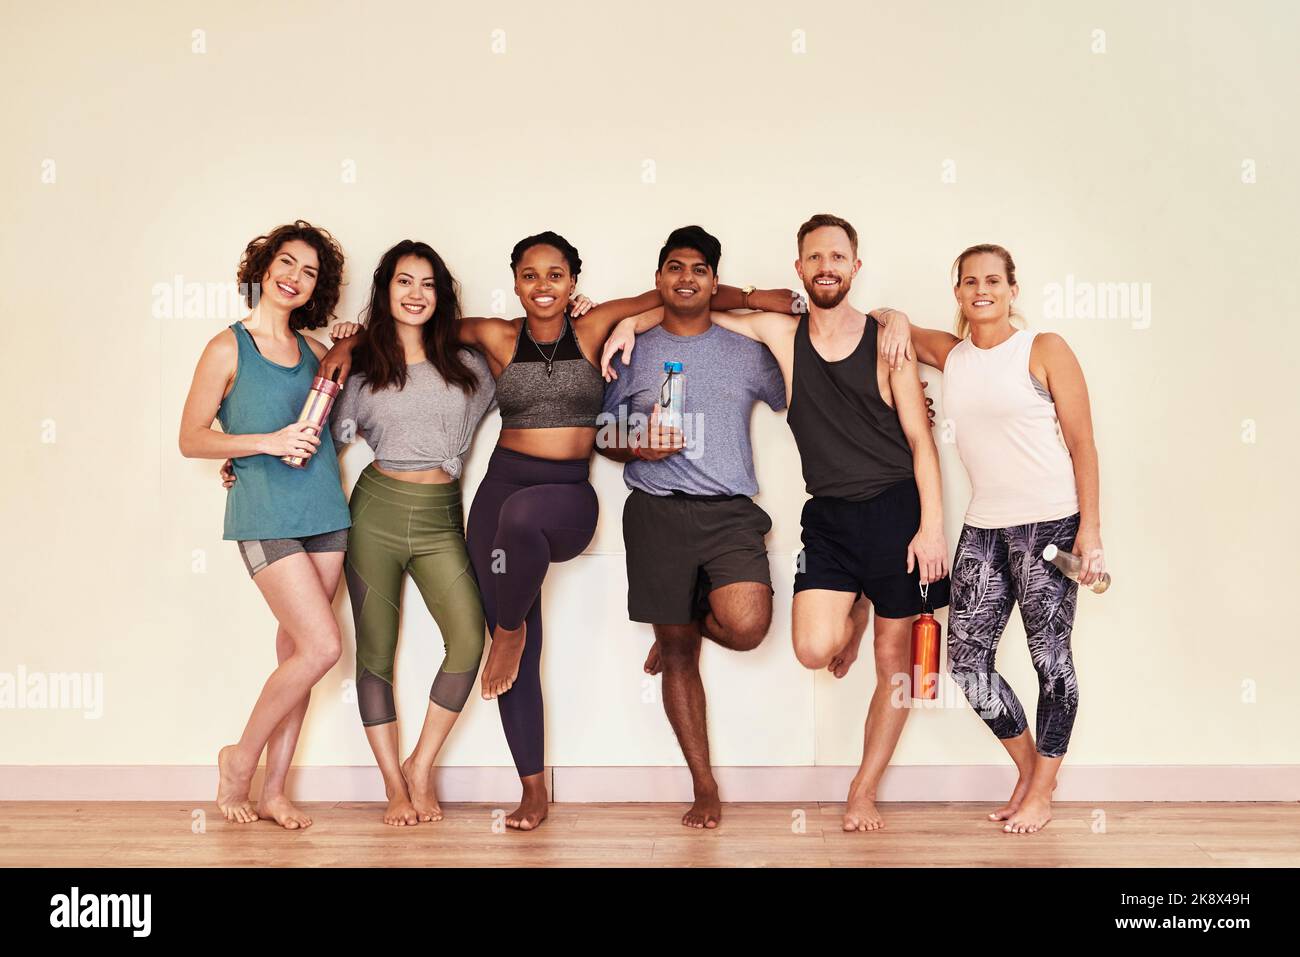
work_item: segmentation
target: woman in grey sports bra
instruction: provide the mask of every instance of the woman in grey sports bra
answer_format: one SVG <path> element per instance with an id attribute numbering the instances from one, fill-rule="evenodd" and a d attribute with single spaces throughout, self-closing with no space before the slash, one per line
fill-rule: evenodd
<path id="1" fill-rule="evenodd" d="M 657 290 L 595 306 L 574 294 L 581 263 L 575 248 L 555 233 L 542 233 L 517 243 L 511 257 L 514 285 L 526 315 L 519 319 L 463 318 L 459 325 L 459 343 L 481 351 L 494 378 L 502 417 L 502 434 L 471 508 L 468 526 L 469 548 L 493 642 L 482 683 L 483 697 L 498 699 L 504 728 L 523 786 L 522 805 L 506 819 L 509 826 L 529 830 L 545 819 L 549 799 L 542 779 L 543 735 L 539 666 L 542 641 L 540 588 L 550 563 L 575 558 L 589 543 L 596 525 L 597 500 L 587 477 L 605 381 L 593 360 L 616 323 L 661 305 Z M 342 337 L 352 329 L 340 328 L 338 352 L 326 360 L 327 375 L 337 365 L 347 374 L 351 350 L 363 336 Z"/>
<path id="2" fill-rule="evenodd" d="M 604 381 L 596 361 L 605 340 L 618 321 L 636 317 L 638 327 L 662 301 L 657 290 L 595 306 L 580 300 L 569 306 L 582 265 L 576 248 L 552 231 L 521 239 L 512 250 L 510 264 L 525 316 L 516 319 L 480 318 L 461 320 L 460 342 L 482 351 L 495 378 L 502 419 L 501 436 L 472 504 L 467 531 L 468 545 L 493 643 L 482 679 L 483 697 L 496 699 L 523 790 L 521 805 L 505 819 L 509 827 L 527 830 L 537 827 L 547 816 L 548 798 L 543 778 L 544 741 L 540 662 L 543 635 L 540 590 L 550 563 L 571 560 L 584 550 L 594 533 L 598 510 L 596 496 L 588 480 L 589 461 L 596 442 L 596 418 L 602 409 Z M 349 339 L 336 346 L 342 355 L 326 358 L 326 375 L 337 365 L 346 370 Z M 740 303 L 740 290 L 728 289 L 730 296 Z"/>

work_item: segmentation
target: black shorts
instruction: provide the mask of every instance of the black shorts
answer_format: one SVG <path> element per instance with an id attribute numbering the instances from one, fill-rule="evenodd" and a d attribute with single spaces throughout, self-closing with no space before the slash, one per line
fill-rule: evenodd
<path id="1" fill-rule="evenodd" d="M 714 497 L 656 496 L 634 489 L 624 503 L 623 526 L 629 586 L 628 609 L 632 621 L 656 624 L 690 624 L 707 611 L 707 592 L 724 585 L 750 581 L 772 586 L 764 536 L 771 530 L 771 518 L 746 496 Z"/>
<path id="2" fill-rule="evenodd" d="M 861 502 L 829 497 L 814 497 L 805 503 L 801 517 L 803 548 L 795 578 L 794 593 L 809 589 L 822 589 L 866 595 L 881 618 L 908 618 L 923 611 L 918 567 L 907 573 L 907 548 L 920 527 L 921 507 L 916 481 L 910 479 L 891 486 L 872 498 Z M 949 605 L 950 580 L 946 577 L 929 585 L 926 604 L 931 610 Z"/>

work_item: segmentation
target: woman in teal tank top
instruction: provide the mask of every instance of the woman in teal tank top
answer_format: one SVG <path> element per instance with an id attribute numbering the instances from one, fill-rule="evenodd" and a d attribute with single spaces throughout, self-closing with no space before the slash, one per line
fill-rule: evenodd
<path id="1" fill-rule="evenodd" d="M 326 231 L 300 220 L 252 240 L 245 249 L 238 276 L 252 314 L 212 338 L 200 358 L 180 422 L 179 451 L 188 458 L 231 459 L 239 481 L 228 496 L 223 538 L 237 541 L 246 566 L 279 624 L 275 638 L 278 666 L 267 679 L 238 743 L 220 749 L 217 804 L 228 821 L 245 824 L 267 816 L 289 829 L 309 826 L 312 820 L 286 799 L 284 786 L 313 686 L 335 665 L 341 652 L 341 638 L 331 605 L 341 574 L 351 516 L 341 488 L 333 439 L 296 422 L 327 347 L 297 330 L 326 327 L 338 302 L 344 259 L 339 246 Z M 257 806 L 250 799 L 251 780 L 265 748 L 268 766 Z M 280 460 L 283 455 L 305 456 L 304 468 L 295 469 Z M 222 432 L 211 427 L 218 418 Z"/>
<path id="2" fill-rule="evenodd" d="M 302 468 L 291 468 L 276 456 L 267 454 L 232 457 L 234 471 L 239 481 L 227 497 L 223 539 L 237 541 L 301 538 L 346 528 L 350 525 L 346 501 L 342 493 L 336 454 L 329 430 L 325 430 L 315 451 Z M 238 351 L 237 370 L 234 383 L 218 409 L 217 417 L 227 435 L 270 434 L 297 420 L 320 364 L 306 337 L 293 330 L 298 352 L 297 362 L 288 367 L 264 356 L 244 322 L 235 322 L 228 328 L 235 333 Z"/>

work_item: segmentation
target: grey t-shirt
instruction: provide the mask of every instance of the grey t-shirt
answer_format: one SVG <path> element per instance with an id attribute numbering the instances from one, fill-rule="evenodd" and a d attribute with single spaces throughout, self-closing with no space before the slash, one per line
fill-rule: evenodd
<path id="1" fill-rule="evenodd" d="M 424 361 L 407 366 L 407 382 L 403 390 L 392 387 L 372 392 L 363 374 L 352 374 L 330 415 L 331 431 L 337 444 L 346 444 L 360 435 L 373 448 L 378 466 L 391 471 L 413 471 L 442 467 L 453 479 L 461 475 L 462 461 L 478 422 L 495 401 L 495 384 L 484 357 L 472 350 L 462 349 L 460 354 L 479 382 L 473 394 L 467 396 L 459 386 L 448 385 L 431 362 Z"/>
<path id="2" fill-rule="evenodd" d="M 685 380 L 683 450 L 656 462 L 635 460 L 624 465 L 624 479 L 627 487 L 662 496 L 676 491 L 705 495 L 755 495 L 758 489 L 753 464 L 749 424 L 753 403 L 761 401 L 778 411 L 785 408 L 785 386 L 779 367 L 770 352 L 760 343 L 712 324 L 706 332 L 693 336 L 673 335 L 659 326 L 637 337 L 630 367 L 625 367 L 617 356 L 613 363 L 620 377 L 607 386 L 596 441 L 603 445 L 625 444 L 620 435 L 641 430 L 658 400 L 666 361 L 681 361 Z"/>

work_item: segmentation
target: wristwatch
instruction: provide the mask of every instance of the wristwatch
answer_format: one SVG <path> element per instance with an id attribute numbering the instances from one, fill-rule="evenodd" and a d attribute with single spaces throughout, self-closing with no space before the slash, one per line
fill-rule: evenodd
<path id="1" fill-rule="evenodd" d="M 752 284 L 742 287 L 744 309 L 752 308 L 749 303 L 749 296 L 754 292 L 756 287 Z"/>

